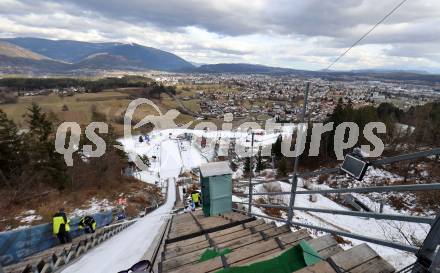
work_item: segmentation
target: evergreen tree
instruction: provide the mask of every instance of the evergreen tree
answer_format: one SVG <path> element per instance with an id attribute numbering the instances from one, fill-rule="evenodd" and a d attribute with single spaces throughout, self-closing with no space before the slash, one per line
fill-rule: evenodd
<path id="1" fill-rule="evenodd" d="M 251 172 L 251 162 L 250 157 L 246 157 L 244 167 L 244 173 L 246 176 L 250 176 Z"/>
<path id="2" fill-rule="evenodd" d="M 283 156 L 282 153 L 281 149 L 282 143 L 282 135 L 280 134 L 277 139 L 275 143 L 273 144 L 272 145 L 272 154 L 276 157 L 274 158 L 279 159 Z"/>
<path id="3" fill-rule="evenodd" d="M 415 128 L 413 136 L 415 142 L 421 144 L 426 144 L 434 146 L 440 145 L 440 140 L 439 136 L 440 132 L 440 102 L 434 102 L 432 103 L 428 103 L 422 106 L 413 107 L 408 111 L 407 116 L 407 123 L 413 125 Z"/>
<path id="4" fill-rule="evenodd" d="M 6 114 L 0 109 L 0 155 L 1 153 L 0 162 L 0 185 L 8 184 L 10 179 L 20 175 L 24 164 L 26 163 L 26 156 L 22 138 L 17 127 L 13 121 L 8 119 Z"/>
<path id="5" fill-rule="evenodd" d="M 47 180 L 56 186 L 61 189 L 64 188 L 69 179 L 66 172 L 67 168 L 62 155 L 56 152 L 54 147 L 55 135 L 55 121 L 53 117 L 43 112 L 41 108 L 35 103 L 28 109 L 30 111 L 26 116 L 29 127 L 29 133 L 25 135 L 26 144 L 29 148 L 28 151 L 30 162 L 29 166 L 33 172 L 38 173 L 41 180 Z"/>
<path id="6" fill-rule="evenodd" d="M 37 138 L 35 140 L 42 143 L 47 142 L 49 137 L 54 131 L 54 127 L 53 123 L 49 120 L 48 115 L 42 111 L 41 107 L 37 103 L 33 103 L 30 108 L 28 108 L 29 113 L 26 115 L 29 126 L 29 132 L 32 136 Z"/>
<path id="7" fill-rule="evenodd" d="M 261 148 L 258 153 L 257 158 L 256 171 L 261 171 L 265 169 L 265 165 L 262 160 L 263 158 L 262 159 Z"/>
<path id="8" fill-rule="evenodd" d="M 341 98 L 333 112 L 325 122 L 333 122 L 333 126 L 334 130 L 324 133 L 321 138 L 320 155 L 324 155 L 319 159 L 326 161 L 329 159 L 335 159 L 336 157 L 334 150 L 334 139 L 337 126 L 344 122 L 353 122 L 358 125 L 361 132 L 367 123 L 372 122 L 376 122 L 380 120 L 378 116 L 377 109 L 371 106 L 364 107 L 354 110 L 350 102 L 346 104 L 344 104 Z M 364 135 L 360 133 L 358 143 L 357 145 L 370 144 L 370 142 L 365 139 Z M 348 130 L 347 130 L 344 137 L 346 140 L 348 137 Z"/>
<path id="9" fill-rule="evenodd" d="M 277 176 L 280 177 L 286 177 L 288 173 L 288 163 L 286 158 L 284 157 L 278 161 L 277 172 Z"/>

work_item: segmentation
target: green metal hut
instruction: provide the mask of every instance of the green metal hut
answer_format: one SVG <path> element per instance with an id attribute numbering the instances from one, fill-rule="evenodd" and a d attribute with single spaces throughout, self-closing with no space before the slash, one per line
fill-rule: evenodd
<path id="1" fill-rule="evenodd" d="M 229 166 L 228 161 L 224 161 L 220 162 L 214 162 L 200 165 L 200 176 L 202 192 L 202 207 L 205 216 L 213 216 L 232 211 L 232 171 Z"/>

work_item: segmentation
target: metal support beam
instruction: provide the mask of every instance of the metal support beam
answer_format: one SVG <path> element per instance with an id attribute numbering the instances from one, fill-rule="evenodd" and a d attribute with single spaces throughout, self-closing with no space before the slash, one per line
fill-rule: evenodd
<path id="1" fill-rule="evenodd" d="M 293 208 L 295 201 L 297 187 L 298 177 L 299 154 L 297 154 L 295 158 L 294 164 L 293 177 L 291 188 L 291 192 L 290 199 L 288 214 L 288 222 L 290 225 L 293 215 Z M 303 107 L 302 109 L 300 123 L 303 124 L 305 120 L 305 118 L 307 107 L 309 90 L 310 86 L 310 82 L 308 82 L 307 81 L 305 90 Z M 300 146 L 303 141 L 305 142 L 306 140 L 306 136 L 302 136 L 304 135 L 297 129 L 297 137 L 299 133 L 300 135 L 300 139 L 299 137 L 300 144 Z M 305 139 L 302 138 L 305 137 Z"/>
<path id="2" fill-rule="evenodd" d="M 252 183 L 253 169 L 253 157 L 254 139 L 254 132 L 252 132 L 251 137 L 251 152 L 249 164 L 250 171 L 249 178 L 249 185 L 248 204 L 248 215 L 250 216 L 252 211 L 251 202 L 252 204 L 252 199 L 253 187 Z"/>
<path id="3" fill-rule="evenodd" d="M 360 212 L 344 210 L 321 209 L 317 208 L 297 207 L 293 206 L 293 210 L 306 211 L 321 213 L 325 213 L 339 215 L 353 216 L 369 218 L 385 220 L 392 220 L 408 222 L 420 223 L 427 224 L 431 225 L 435 220 L 435 218 L 428 217 L 414 216 L 409 216 L 394 214 L 387 214 L 371 212 Z M 272 208 L 283 209 L 287 210 L 289 207 L 281 205 L 265 204 L 258 204 L 259 207 L 268 208 Z M 248 204 L 243 202 L 232 202 L 239 204 Z M 256 205 L 255 203 L 251 205 Z"/>
<path id="4" fill-rule="evenodd" d="M 348 211 L 340 210 L 322 209 L 314 208 L 298 207 L 294 207 L 293 210 L 305 211 L 334 214 L 340 215 L 353 216 L 363 217 L 370 218 L 386 220 L 392 220 L 409 222 L 429 224 L 433 223 L 435 219 L 434 218 L 417 216 L 409 216 L 394 214 L 387 214 L 371 212 L 364 212 Z"/>
<path id="5" fill-rule="evenodd" d="M 339 235 L 339 236 L 351 238 L 367 242 L 384 246 L 404 251 L 413 253 L 417 253 L 419 249 L 417 247 L 396 243 L 384 240 L 374 238 L 362 235 L 346 232 L 335 230 L 317 226 L 296 222 L 292 221 L 291 226 L 298 226 L 312 229 L 322 231 L 327 233 Z M 263 215 L 252 213 L 253 216 L 265 218 L 270 219 L 276 221 L 288 223 L 287 219 L 284 219 Z M 237 211 L 241 212 L 238 209 Z"/>
<path id="6" fill-rule="evenodd" d="M 404 185 L 382 186 L 375 187 L 353 188 L 330 189 L 318 190 L 306 190 L 296 191 L 296 194 L 324 194 L 347 193 L 360 193 L 383 192 L 394 192 L 417 191 L 423 191 L 440 190 L 440 183 L 433 183 L 429 184 L 422 184 Z M 261 193 L 253 193 L 253 195 L 288 195 L 292 192 L 263 192 Z"/>
<path id="7" fill-rule="evenodd" d="M 412 160 L 429 156 L 440 155 L 440 148 L 436 148 L 436 149 L 425 151 L 418 152 L 410 154 L 396 156 L 394 157 L 390 157 L 370 162 L 371 165 L 376 166 L 385 165 L 405 160 Z M 324 174 L 331 174 L 340 172 L 340 168 L 329 168 L 327 169 L 323 169 L 311 172 L 298 173 L 297 176 L 303 178 L 316 176 Z M 257 182 L 253 183 L 253 185 L 257 185 L 267 183 L 278 181 L 287 183 L 292 184 L 288 181 L 294 177 L 292 176 L 286 176 L 288 177 L 283 177 L 275 179 L 271 179 Z"/>
<path id="8" fill-rule="evenodd" d="M 440 272 L 440 253 L 438 250 L 432 260 L 431 265 L 429 268 L 429 272 L 432 273 L 436 273 Z"/>
<path id="9" fill-rule="evenodd" d="M 351 238 L 384 246 L 404 251 L 413 253 L 417 253 L 419 249 L 416 247 L 408 245 L 405 245 L 388 241 L 370 237 L 362 235 L 346 232 L 335 230 L 317 226 L 302 223 L 296 222 L 295 222 L 290 223 L 294 226 L 298 226 L 302 227 L 309 228 L 325 232 L 332 234 L 336 234 L 340 236 L 345 237 Z"/>
<path id="10" fill-rule="evenodd" d="M 254 206 L 269 208 L 287 209 L 286 210 L 289 208 L 286 206 L 280 205 L 264 204 L 256 204 L 252 203 L 253 206 L 256 205 Z M 232 203 L 239 204 L 243 204 L 248 205 L 248 203 L 244 202 L 233 201 Z"/>
<path id="11" fill-rule="evenodd" d="M 424 241 L 422 246 L 416 255 L 418 258 L 418 262 L 425 262 L 429 261 L 430 265 L 434 261 L 435 255 L 436 250 L 440 243 L 440 212 L 435 219 L 434 223 L 433 223 L 429 232 Z"/>
<path id="12" fill-rule="evenodd" d="M 430 150 L 401 155 L 376 160 L 370 163 L 372 166 L 376 166 L 385 165 L 401 161 L 413 160 L 416 159 L 430 156 L 439 155 L 440 153 L 440 148 L 435 148 Z"/>
<path id="13" fill-rule="evenodd" d="M 417 152 L 409 154 L 400 155 L 376 160 L 369 163 L 373 166 L 377 166 L 386 165 L 401 161 L 413 160 L 415 159 L 427 157 L 429 156 L 440 155 L 440 148 L 436 148 L 430 150 Z M 300 177 L 309 177 L 316 176 L 324 174 L 328 174 L 337 173 L 340 171 L 340 168 L 330 168 L 328 169 L 322 169 L 317 171 L 300 173 L 297 175 Z"/>
<path id="14" fill-rule="evenodd" d="M 440 183 L 433 183 L 429 184 L 420 184 L 404 185 L 382 186 L 373 187 L 353 188 L 330 189 L 324 190 L 312 190 L 297 192 L 297 194 L 314 194 L 319 193 L 323 194 L 338 193 L 360 193 L 383 192 L 393 192 L 416 191 L 423 191 L 440 190 Z"/>
<path id="15" fill-rule="evenodd" d="M 281 177 L 281 178 L 265 180 L 263 181 L 255 182 L 253 183 L 254 187 L 256 185 L 268 183 L 275 182 L 281 182 L 289 184 L 290 184 L 292 183 L 288 180 L 292 179 L 292 177 Z"/>

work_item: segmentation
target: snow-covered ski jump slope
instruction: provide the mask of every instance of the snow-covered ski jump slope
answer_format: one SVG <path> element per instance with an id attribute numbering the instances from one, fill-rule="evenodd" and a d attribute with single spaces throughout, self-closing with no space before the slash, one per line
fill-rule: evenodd
<path id="1" fill-rule="evenodd" d="M 160 162 L 160 178 L 163 179 L 171 178 L 168 185 L 169 189 L 167 197 L 166 203 L 128 228 L 92 250 L 61 272 L 66 273 L 88 272 L 99 273 L 117 272 L 128 268 L 133 264 L 141 260 L 146 251 L 148 250 L 172 209 L 176 199 L 175 182 L 173 178 L 177 179 L 183 165 L 177 141 L 158 137 L 156 141 L 152 141 L 149 145 L 152 151 L 160 151 L 160 155 L 157 156 L 157 161 Z M 124 140 L 124 145 L 130 146 L 134 147 L 136 139 Z M 149 149 L 137 149 L 137 151 L 147 154 Z M 159 169 L 159 164 L 152 164 L 157 166 Z"/>
<path id="2" fill-rule="evenodd" d="M 188 130 L 170 129 L 172 130 L 155 131 L 149 135 L 150 141 L 139 142 L 139 136 L 119 140 L 128 154 L 132 156 L 135 154 L 146 155 L 150 158 L 151 166 L 148 170 L 142 171 L 137 174 L 137 178 L 149 183 L 169 178 L 169 190 L 166 203 L 128 228 L 92 250 L 61 272 L 66 273 L 87 272 L 100 273 L 117 272 L 128 268 L 133 264 L 139 261 L 150 247 L 172 209 L 176 199 L 175 182 L 181 171 L 187 171 L 202 164 L 207 162 L 207 156 L 201 154 L 200 150 L 196 149 L 189 141 L 176 139 L 177 135 L 186 132 L 199 136 L 215 139 L 219 137 L 238 137 L 245 145 L 248 137 L 246 132 L 239 133 L 226 131 L 212 132 L 206 132 L 199 130 Z M 275 142 L 277 135 L 273 134 L 265 137 L 259 141 L 271 143 Z"/>

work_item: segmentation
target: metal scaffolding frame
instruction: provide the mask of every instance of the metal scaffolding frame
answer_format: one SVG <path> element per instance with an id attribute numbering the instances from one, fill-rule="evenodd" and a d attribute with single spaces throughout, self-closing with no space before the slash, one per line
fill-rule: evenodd
<path id="1" fill-rule="evenodd" d="M 263 181 L 252 182 L 252 176 L 253 169 L 251 156 L 251 172 L 248 183 L 239 183 L 236 187 L 248 187 L 248 193 L 238 193 L 248 197 L 248 202 L 232 202 L 236 204 L 248 205 L 247 211 L 235 209 L 233 210 L 253 216 L 265 218 L 284 223 L 290 226 L 308 228 L 320 231 L 384 246 L 413 253 L 417 256 L 417 261 L 415 265 L 419 265 L 426 268 L 430 268 L 430 272 L 440 272 L 440 251 L 438 246 L 440 245 L 440 212 L 436 217 L 416 216 L 410 216 L 370 212 L 361 212 L 326 209 L 311 208 L 295 206 L 295 198 L 297 194 L 329 194 L 352 193 L 372 193 L 420 191 L 425 191 L 440 190 L 440 183 L 383 186 L 313 190 L 298 190 L 297 183 L 299 178 L 304 178 L 317 176 L 325 174 L 340 174 L 344 173 L 339 167 L 335 168 L 328 168 L 310 172 L 298 172 L 299 157 L 295 157 L 293 175 L 276 179 L 272 179 Z M 431 225 L 430 230 L 421 247 L 417 247 L 353 233 L 292 221 L 294 210 L 299 211 L 323 213 L 387 220 L 410 222 Z M 415 160 L 417 159 L 440 155 L 440 148 L 433 149 L 406 154 L 383 158 L 369 162 L 369 166 L 381 166 L 403 161 Z M 267 183 L 275 182 L 276 181 L 287 183 L 291 185 L 291 192 L 273 192 L 253 193 L 254 186 Z M 290 195 L 289 206 L 285 206 L 273 204 L 257 204 L 253 203 L 253 195 L 269 196 L 274 195 Z M 252 207 L 256 205 L 262 207 L 283 209 L 288 211 L 288 215 L 287 219 L 273 217 L 266 215 L 256 214 L 252 212 Z M 307 81 L 304 96 L 304 102 L 301 113 L 300 121 L 304 124 L 307 108 L 307 103 L 310 85 Z M 252 150 L 253 146 L 254 134 L 252 134 Z M 417 272 L 413 268 L 411 272 Z"/>
<path id="2" fill-rule="evenodd" d="M 298 194 L 331 194 L 348 193 L 397 192 L 420 191 L 427 191 L 440 190 L 440 183 L 400 185 L 353 188 L 326 189 L 318 190 L 298 190 L 296 183 L 290 183 L 289 178 L 295 180 L 295 176 L 292 176 L 279 179 L 273 179 L 252 183 L 251 178 L 248 185 L 239 185 L 249 187 L 249 193 L 240 193 L 244 196 L 248 196 L 248 202 L 232 202 L 248 206 L 247 211 L 233 209 L 236 211 L 263 218 L 285 223 L 291 226 L 308 228 L 345 237 L 351 238 L 396 249 L 413 253 L 417 256 L 418 262 L 432 268 L 436 267 L 440 257 L 438 253 L 438 247 L 440 244 L 440 213 L 436 217 L 418 216 L 411 216 L 371 212 L 366 212 L 350 211 L 329 209 L 311 208 L 296 206 L 291 198 L 289 206 L 270 204 L 255 204 L 251 197 L 255 195 L 263 196 L 280 195 L 289 195 L 294 197 Z M 284 219 L 258 214 L 252 212 L 252 206 L 257 206 L 261 207 L 276 208 L 286 210 L 289 212 L 299 211 L 323 213 L 387 220 L 401 221 L 425 224 L 429 224 L 431 228 L 421 248 L 413 246 L 362 235 L 303 223 L 290 220 L 293 218 Z M 377 160 L 370 163 L 373 166 L 380 166 L 408 160 L 413 160 L 427 157 L 440 155 L 440 148 L 434 149 L 390 157 Z M 256 185 L 280 181 L 291 184 L 293 189 L 289 192 L 264 192 L 254 193 L 252 189 Z M 304 173 L 298 173 L 296 177 L 311 177 L 323 174 L 340 173 L 340 168 L 333 168 Z"/>

